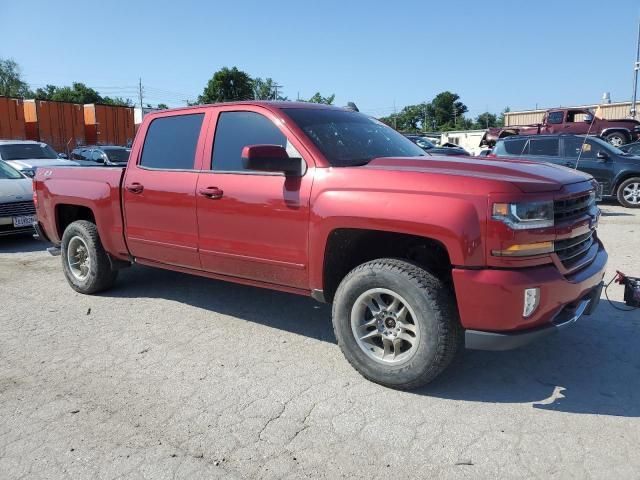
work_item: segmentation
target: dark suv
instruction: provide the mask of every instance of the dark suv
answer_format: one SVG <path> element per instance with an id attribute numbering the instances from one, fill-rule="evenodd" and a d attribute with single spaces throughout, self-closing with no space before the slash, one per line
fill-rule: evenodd
<path id="1" fill-rule="evenodd" d="M 71 154 L 71 159 L 79 164 L 84 166 L 101 164 L 107 166 L 126 166 L 130 152 L 130 148 L 119 146 L 99 145 L 97 146 L 84 146 L 74 149 Z"/>
<path id="2" fill-rule="evenodd" d="M 604 197 L 615 197 L 623 206 L 631 208 L 640 208 L 640 157 L 626 153 L 597 137 L 589 137 L 582 135 L 537 135 L 533 136 L 512 136 L 504 138 L 498 140 L 491 156 L 499 157 L 520 158 L 532 161 L 546 162 L 579 170 L 590 174 L 598 181 Z"/>

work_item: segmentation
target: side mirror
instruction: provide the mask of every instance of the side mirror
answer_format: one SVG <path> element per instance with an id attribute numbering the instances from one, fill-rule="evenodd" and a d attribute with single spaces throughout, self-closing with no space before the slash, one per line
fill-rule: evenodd
<path id="1" fill-rule="evenodd" d="M 58 153 L 58 157 L 62 159 L 68 159 L 68 155 L 65 153 Z"/>
<path id="2" fill-rule="evenodd" d="M 594 119 L 594 116 L 590 114 L 586 114 L 588 115 L 585 115 L 584 122 L 587 123 L 592 123 Z"/>
<path id="3" fill-rule="evenodd" d="M 609 159 L 609 155 L 606 151 L 602 150 L 599 150 L 596 155 L 597 158 L 603 161 L 607 161 Z"/>
<path id="4" fill-rule="evenodd" d="M 244 169 L 268 172 L 279 172 L 283 173 L 287 176 L 301 176 L 303 173 L 303 163 L 302 159 L 289 157 L 285 149 L 279 145 L 250 145 L 244 147 L 242 151 L 242 158 Z"/>

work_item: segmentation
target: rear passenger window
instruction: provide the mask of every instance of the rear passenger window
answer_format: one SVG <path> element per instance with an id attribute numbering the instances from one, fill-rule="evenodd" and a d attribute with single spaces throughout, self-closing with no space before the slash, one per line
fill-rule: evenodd
<path id="1" fill-rule="evenodd" d="M 212 167 L 213 171 L 234 172 L 248 171 L 243 168 L 241 155 L 244 147 L 250 145 L 279 145 L 285 148 L 290 157 L 301 157 L 295 149 L 288 141 L 286 137 L 269 119 L 262 115 L 254 112 L 222 112 L 219 117 L 217 123 L 212 156 Z"/>
<path id="2" fill-rule="evenodd" d="M 194 168 L 195 152 L 203 120 L 205 114 L 191 114 L 187 115 L 180 115 L 158 118 L 152 121 L 147 131 L 143 148 L 140 165 L 144 167 L 160 169 L 190 170 Z"/>
<path id="3" fill-rule="evenodd" d="M 558 138 L 530 138 L 529 153 L 530 155 L 543 156 L 559 156 L 559 142 Z"/>
<path id="4" fill-rule="evenodd" d="M 528 153 L 527 144 L 527 139 L 516 139 L 512 140 L 505 140 L 497 143 L 494 153 L 498 156 L 518 156 L 523 155 Z"/>

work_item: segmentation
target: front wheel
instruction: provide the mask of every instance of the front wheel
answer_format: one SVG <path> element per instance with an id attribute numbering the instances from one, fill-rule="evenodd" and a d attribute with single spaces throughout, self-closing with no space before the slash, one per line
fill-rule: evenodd
<path id="1" fill-rule="evenodd" d="M 623 181 L 618 188 L 617 193 L 617 198 L 620 204 L 628 208 L 640 208 L 640 177 L 635 177 Z"/>
<path id="2" fill-rule="evenodd" d="M 64 274 L 68 282 L 73 289 L 84 294 L 92 294 L 110 288 L 114 283 L 118 274 L 118 270 L 112 270 L 108 257 L 101 243 L 95 223 L 83 220 L 79 220 L 72 223 L 65 229 L 61 244 L 61 255 Z"/>
<path id="3" fill-rule="evenodd" d="M 358 266 L 347 275 L 341 283 L 335 295 L 333 307 L 333 326 L 338 343 L 346 358 L 357 371 L 369 380 L 392 388 L 411 389 L 428 383 L 441 373 L 452 361 L 461 343 L 461 329 L 452 292 L 442 281 L 417 265 L 397 259 L 379 259 Z"/>
<path id="4" fill-rule="evenodd" d="M 612 145 L 616 147 L 619 147 L 627 143 L 627 138 L 625 134 L 621 132 L 614 132 L 607 135 L 606 134 L 605 140 Z"/>

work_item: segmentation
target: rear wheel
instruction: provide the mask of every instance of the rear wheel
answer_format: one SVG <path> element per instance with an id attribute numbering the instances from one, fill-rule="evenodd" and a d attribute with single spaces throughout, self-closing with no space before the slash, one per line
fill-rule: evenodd
<path id="1" fill-rule="evenodd" d="M 91 294 L 110 288 L 114 283 L 118 274 L 118 270 L 112 270 L 108 257 L 101 243 L 95 223 L 83 220 L 79 220 L 72 223 L 65 229 L 61 244 L 61 255 L 64 274 L 71 287 L 80 293 Z"/>
<path id="2" fill-rule="evenodd" d="M 350 272 L 341 283 L 335 295 L 333 307 L 333 325 L 338 343 L 347 359 L 355 369 L 367 379 L 392 388 L 411 389 L 428 383 L 440 374 L 452 361 L 461 342 L 461 332 L 452 291 L 432 274 L 412 263 L 395 259 L 379 259 L 361 265 Z"/>
<path id="3" fill-rule="evenodd" d="M 614 132 L 607 135 L 606 134 L 605 140 L 612 145 L 616 147 L 619 147 L 627 143 L 627 137 L 624 133 L 620 132 Z"/>
<path id="4" fill-rule="evenodd" d="M 617 193 L 617 198 L 620 204 L 628 208 L 640 208 L 640 177 L 633 177 L 635 178 L 630 178 L 622 182 L 618 188 Z"/>

